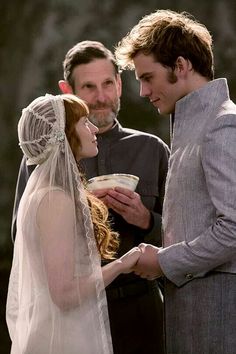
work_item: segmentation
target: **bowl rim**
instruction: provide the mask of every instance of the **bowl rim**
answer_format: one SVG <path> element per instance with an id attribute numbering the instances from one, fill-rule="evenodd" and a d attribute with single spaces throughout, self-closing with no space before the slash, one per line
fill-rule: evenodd
<path id="1" fill-rule="evenodd" d="M 112 173 L 114 174 L 109 174 L 97 176 L 91 178 L 87 181 L 89 184 L 95 181 L 97 182 L 102 181 L 110 180 L 113 177 L 121 177 L 130 178 L 138 182 L 139 181 L 139 177 L 135 175 L 124 173 Z"/>

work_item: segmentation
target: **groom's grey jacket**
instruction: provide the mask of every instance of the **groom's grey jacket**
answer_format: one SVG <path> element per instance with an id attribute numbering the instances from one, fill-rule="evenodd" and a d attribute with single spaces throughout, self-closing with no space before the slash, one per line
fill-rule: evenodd
<path id="1" fill-rule="evenodd" d="M 176 103 L 176 108 L 169 170 L 167 178 L 166 192 L 163 215 L 164 239 L 164 249 L 160 251 L 159 256 L 160 264 L 167 278 L 178 286 L 182 285 L 195 278 L 204 276 L 207 272 L 214 270 L 225 272 L 236 273 L 236 106 L 229 98 L 227 83 L 225 79 L 219 79 L 210 82 L 200 89 L 186 96 Z"/>

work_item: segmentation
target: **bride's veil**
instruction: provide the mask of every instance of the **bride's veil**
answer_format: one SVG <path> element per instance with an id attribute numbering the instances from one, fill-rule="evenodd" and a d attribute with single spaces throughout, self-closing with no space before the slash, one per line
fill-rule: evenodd
<path id="1" fill-rule="evenodd" d="M 99 354 L 112 353 L 112 349 L 105 293 L 100 264 L 102 264 L 97 249 L 88 204 L 77 166 L 65 133 L 65 111 L 63 99 L 64 95 L 53 96 L 47 95 L 36 99 L 23 111 L 18 126 L 19 143 L 28 160 L 28 164 L 37 164 L 36 168 L 31 175 L 20 203 L 17 221 L 17 230 L 12 267 L 9 283 L 7 303 L 7 322 L 12 342 L 12 354 Z"/>

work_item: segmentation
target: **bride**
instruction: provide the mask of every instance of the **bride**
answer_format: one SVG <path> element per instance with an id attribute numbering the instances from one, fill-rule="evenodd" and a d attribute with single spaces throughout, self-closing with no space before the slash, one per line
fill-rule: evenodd
<path id="1" fill-rule="evenodd" d="M 76 164 L 83 158 L 92 157 L 98 153 L 96 139 L 97 128 L 88 120 L 88 109 L 84 102 L 75 96 L 67 94 L 58 96 L 46 95 L 38 98 L 23 110 L 18 126 L 19 144 L 27 158 L 27 164 L 38 164 L 30 177 L 20 203 L 17 224 L 17 232 L 9 284 L 6 313 L 8 327 L 12 343 L 11 354 L 109 354 L 113 352 L 111 341 L 107 308 L 104 288 L 119 274 L 131 272 L 140 255 L 140 250 L 136 247 L 119 259 L 114 258 L 118 243 L 117 234 L 110 230 L 107 218 L 108 214 L 104 204 L 85 190 Z M 113 261 L 101 268 L 101 259 Z"/>

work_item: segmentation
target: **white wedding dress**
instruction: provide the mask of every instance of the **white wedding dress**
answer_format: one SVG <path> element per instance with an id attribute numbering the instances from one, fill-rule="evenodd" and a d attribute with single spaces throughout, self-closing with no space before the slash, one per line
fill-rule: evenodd
<path id="1" fill-rule="evenodd" d="M 95 292 L 95 283 L 90 286 L 86 293 L 82 295 L 80 290 L 77 291 L 83 298 L 78 306 L 72 304 L 72 308 L 59 308 L 52 300 L 48 285 L 48 277 L 46 271 L 43 257 L 40 231 L 36 223 L 38 207 L 47 194 L 47 189 L 42 189 L 28 201 L 22 200 L 21 206 L 18 217 L 20 220 L 22 207 L 25 209 L 24 202 L 28 205 L 22 232 L 19 232 L 15 243 L 14 255 L 14 259 L 9 286 L 9 292 L 7 308 L 7 320 L 13 344 L 11 354 L 18 354 L 98 354 L 111 353 L 107 342 L 105 326 L 102 329 L 101 315 L 105 316 L 102 307 L 105 303 L 98 305 L 95 297 L 93 291 Z M 91 275 L 88 271 L 88 265 L 86 261 L 86 250 L 81 248 L 78 252 L 78 256 L 84 257 L 84 263 L 80 261 L 80 268 L 77 272 L 81 278 L 81 284 L 85 284 Z M 59 235 L 57 235 L 58 241 L 58 248 L 52 253 L 52 257 L 57 257 L 62 250 L 61 248 Z M 63 204 L 64 192 L 57 190 L 62 194 L 59 198 Z M 63 216 L 65 229 L 69 230 L 66 224 L 65 216 Z M 19 239 L 19 234 L 23 236 L 25 240 Z M 34 223 L 28 223 L 27 220 L 34 220 Z M 67 237 L 68 242 L 74 238 Z M 71 257 L 75 257 L 72 253 Z M 98 280 L 100 276 L 98 273 Z M 102 300 L 102 293 L 100 297 Z"/>

